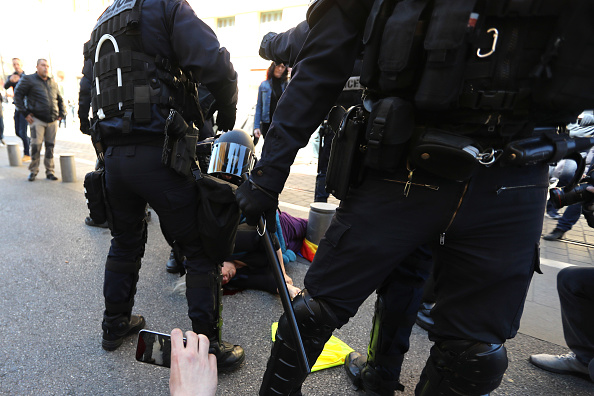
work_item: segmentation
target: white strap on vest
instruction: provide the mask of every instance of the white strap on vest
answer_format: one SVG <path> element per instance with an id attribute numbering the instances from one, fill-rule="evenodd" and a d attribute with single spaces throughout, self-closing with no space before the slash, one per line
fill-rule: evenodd
<path id="1" fill-rule="evenodd" d="M 110 40 L 114 47 L 116 53 L 119 53 L 119 47 L 116 40 L 112 35 L 108 34 L 104 34 L 99 41 L 96 48 L 95 57 L 95 64 L 97 64 L 99 57 L 100 50 L 102 45 L 106 40 Z M 118 87 L 122 87 L 122 81 L 121 68 L 117 67 L 117 73 Z M 105 115 L 101 107 L 97 112 L 97 114 L 99 119 L 105 119 Z M 100 94 L 99 78 L 97 75 L 96 80 L 96 88 L 97 96 L 101 95 Z M 119 110 L 121 110 L 123 103 L 119 101 Z"/>

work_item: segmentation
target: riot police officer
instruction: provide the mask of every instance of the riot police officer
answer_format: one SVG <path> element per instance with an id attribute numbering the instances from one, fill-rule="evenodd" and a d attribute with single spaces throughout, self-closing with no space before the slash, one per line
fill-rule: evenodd
<path id="1" fill-rule="evenodd" d="M 423 286 L 430 273 L 432 258 L 430 250 L 423 245 L 406 257 L 400 265 L 396 266 L 378 288 L 368 350 L 365 356 L 355 351 L 346 356 L 344 367 L 348 376 L 356 387 L 364 389 L 370 394 L 377 392 L 388 393 L 405 388 L 400 384 L 400 373 L 405 354 L 409 348 L 409 340 L 414 322 L 414 317 L 421 302 Z M 271 32 L 264 36 L 260 48 L 260 55 L 265 59 L 292 66 L 310 30 L 306 20 L 288 31 L 278 34 Z M 314 200 L 325 202 L 329 194 L 325 189 L 326 175 L 330 153 L 330 146 L 335 135 L 334 130 L 338 125 L 335 120 L 328 121 L 329 115 L 320 128 L 321 137 Z M 335 104 L 344 110 L 361 103 L 362 91 L 360 84 L 360 77 L 362 62 L 358 57 L 351 76 L 347 81 Z"/>
<path id="2" fill-rule="evenodd" d="M 108 7 L 100 17 L 85 48 L 86 67 L 85 76 L 93 82 L 92 93 L 93 118 L 90 128 L 94 144 L 103 155 L 105 162 L 105 189 L 112 240 L 106 262 L 104 288 L 105 305 L 102 347 L 112 351 L 122 345 L 123 337 L 138 331 L 146 323 L 142 316 L 132 315 L 135 291 L 147 236 L 144 209 L 147 201 L 158 214 L 162 226 L 186 258 L 188 314 L 195 332 L 205 334 L 210 340 L 211 352 L 216 355 L 219 369 L 223 371 L 237 368 L 245 360 L 242 347 L 222 341 L 220 309 L 221 265 L 206 255 L 199 238 L 196 206 L 198 191 L 190 170 L 197 138 L 191 124 L 199 128 L 202 118 L 198 102 L 198 82 L 205 84 L 218 103 L 218 116 L 216 122 L 221 130 L 230 130 L 234 126 L 237 100 L 237 75 L 232 66 L 228 52 L 221 47 L 213 31 L 198 18 L 187 2 L 176 0 L 119 0 Z M 166 119 L 174 120 L 176 111 L 191 127 L 178 130 L 173 136 L 169 125 L 165 136 Z"/>
<path id="3" fill-rule="evenodd" d="M 371 292 L 377 289 L 387 274 L 417 247 L 427 242 L 433 249 L 438 300 L 432 314 L 436 323 L 429 336 L 435 342 L 415 391 L 417 395 L 483 395 L 498 387 L 508 365 L 504 343 L 517 332 L 527 289 L 534 271 L 538 271 L 538 248 L 547 188 L 547 164 L 534 161 L 510 165 L 517 157 L 502 155 L 509 144 L 530 136 L 557 138 L 559 130 L 594 102 L 593 91 L 577 87 L 594 87 L 592 75 L 582 72 L 593 56 L 575 56 L 592 14 L 587 2 L 522 1 L 512 2 L 443 1 L 319 0 L 311 5 L 307 17 L 311 30 L 298 56 L 291 83 L 278 105 L 261 158 L 248 182 L 239 188 L 237 197 L 244 214 L 252 221 L 273 211 L 298 148 L 304 145 L 342 89 L 363 46 L 364 56 L 361 83 L 367 88 L 366 109 L 355 113 L 356 120 L 367 119 L 362 182 L 350 187 L 325 236 L 304 281 L 306 289 L 293 302 L 309 362 L 313 364 L 334 329 L 345 324 Z M 301 372 L 286 319 L 282 317 L 260 391 L 260 395 L 298 395 L 307 373 Z M 379 390 L 377 394 L 390 394 L 390 389 Z"/>

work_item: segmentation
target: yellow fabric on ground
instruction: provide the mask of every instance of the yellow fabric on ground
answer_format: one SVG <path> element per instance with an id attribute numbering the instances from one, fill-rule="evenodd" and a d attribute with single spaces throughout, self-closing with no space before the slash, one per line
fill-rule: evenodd
<path id="1" fill-rule="evenodd" d="M 332 367 L 344 364 L 345 359 L 348 354 L 354 350 L 341 340 L 334 336 L 332 336 L 325 345 L 321 354 L 318 358 L 311 371 L 313 372 Z M 278 321 L 272 324 L 272 340 L 275 341 L 275 336 L 278 325 Z"/>

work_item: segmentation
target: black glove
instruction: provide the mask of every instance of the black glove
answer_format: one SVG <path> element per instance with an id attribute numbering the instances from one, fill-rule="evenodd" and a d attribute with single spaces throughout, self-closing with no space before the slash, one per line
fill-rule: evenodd
<path id="1" fill-rule="evenodd" d="M 263 38 L 260 45 L 259 54 L 262 58 L 268 60 L 272 60 L 267 56 L 266 51 L 266 46 L 269 41 L 277 35 L 277 33 L 272 32 L 268 32 Z"/>
<path id="2" fill-rule="evenodd" d="M 88 118 L 84 118 L 80 120 L 80 131 L 84 134 L 90 135 L 90 130 L 89 132 L 90 126 L 90 122 Z"/>
<path id="3" fill-rule="evenodd" d="M 236 118 L 236 114 L 235 110 L 231 111 L 225 111 L 219 110 L 217 114 L 216 123 L 220 131 L 229 131 L 233 129 L 235 124 Z"/>
<path id="4" fill-rule="evenodd" d="M 256 184 L 251 180 L 246 180 L 236 191 L 236 198 L 239 206 L 249 225 L 257 225 L 261 216 L 264 215 L 266 222 L 266 228 L 271 233 L 276 232 L 276 210 L 278 206 L 278 194 L 269 190 L 264 189 Z"/>

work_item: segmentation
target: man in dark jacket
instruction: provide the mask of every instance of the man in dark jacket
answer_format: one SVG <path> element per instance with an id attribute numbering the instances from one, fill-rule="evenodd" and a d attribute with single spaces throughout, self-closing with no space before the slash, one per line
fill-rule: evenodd
<path id="1" fill-rule="evenodd" d="M 34 181 L 39 170 L 40 158 L 40 151 L 44 141 L 45 143 L 44 163 L 46 170 L 46 179 L 54 181 L 58 179 L 54 174 L 54 148 L 58 123 L 65 115 L 65 107 L 56 82 L 49 75 L 49 65 L 46 59 L 38 59 L 35 74 L 23 76 L 15 90 L 14 102 L 17 110 L 26 115 L 26 120 L 31 129 L 31 162 L 29 166 L 30 174 L 27 180 Z"/>
<path id="2" fill-rule="evenodd" d="M 14 125 L 16 134 L 23 142 L 23 147 L 24 153 L 23 162 L 31 161 L 30 154 L 30 140 L 27 131 L 27 123 L 24 114 L 15 109 L 14 116 Z M 4 85 L 5 89 L 13 88 L 13 91 L 20 80 L 25 74 L 22 67 L 22 61 L 18 58 L 13 58 L 12 61 L 14 72 L 7 80 Z"/>

